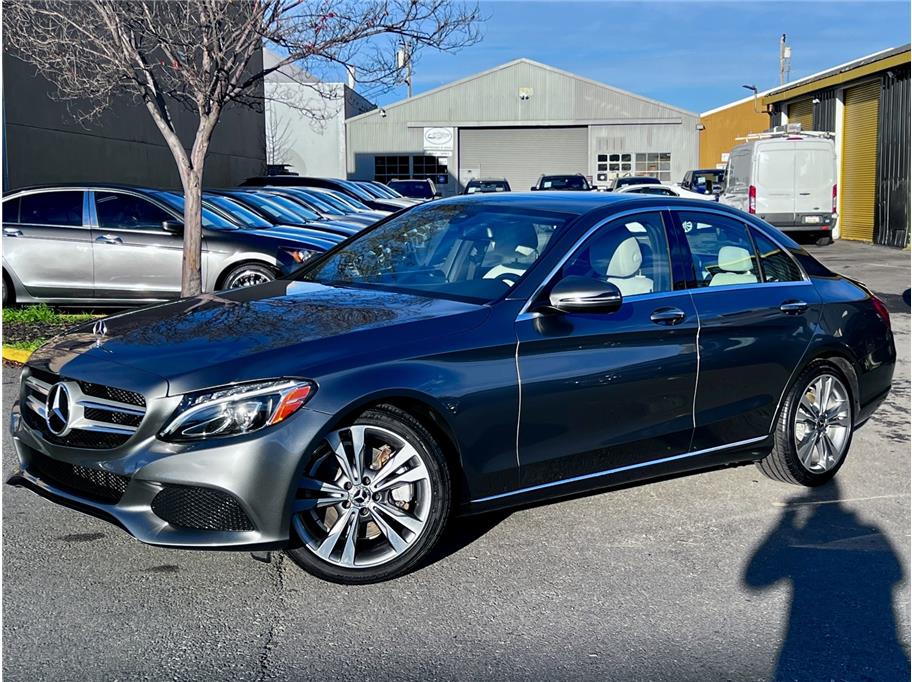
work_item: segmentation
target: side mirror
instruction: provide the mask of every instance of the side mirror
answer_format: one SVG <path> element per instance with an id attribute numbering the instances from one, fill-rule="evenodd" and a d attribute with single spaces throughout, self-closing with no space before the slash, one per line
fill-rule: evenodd
<path id="1" fill-rule="evenodd" d="M 561 280 L 552 287 L 549 297 L 550 306 L 562 312 L 577 312 L 600 313 L 614 312 L 621 306 L 623 299 L 621 292 L 616 285 L 609 282 L 602 282 L 588 277 L 570 276 Z"/>
<path id="2" fill-rule="evenodd" d="M 442 197 L 442 193 L 438 191 L 434 193 L 433 198 L 438 199 Z"/>
<path id="3" fill-rule="evenodd" d="M 176 220 L 166 220 L 162 222 L 162 229 L 166 232 L 177 235 L 183 233 L 184 226 L 182 221 Z"/>
<path id="4" fill-rule="evenodd" d="M 531 192 L 532 191 L 537 191 L 537 186 L 534 186 L 530 187 Z"/>

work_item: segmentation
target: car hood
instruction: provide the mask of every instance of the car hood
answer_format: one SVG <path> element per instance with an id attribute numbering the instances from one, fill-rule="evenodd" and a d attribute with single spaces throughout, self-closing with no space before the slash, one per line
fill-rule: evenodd
<path id="1" fill-rule="evenodd" d="M 110 366 L 129 366 L 145 376 L 156 375 L 167 382 L 169 395 L 226 383 L 279 376 L 305 376 L 317 379 L 320 369 L 377 361 L 385 349 L 396 348 L 432 337 L 455 334 L 479 325 L 490 313 L 490 307 L 387 291 L 361 289 L 281 280 L 254 287 L 199 296 L 107 317 L 103 336 L 93 331 L 94 322 L 78 327 L 36 351 L 29 364 L 46 365 L 70 377 L 96 382 L 96 368 L 101 364 L 110 377 Z"/>

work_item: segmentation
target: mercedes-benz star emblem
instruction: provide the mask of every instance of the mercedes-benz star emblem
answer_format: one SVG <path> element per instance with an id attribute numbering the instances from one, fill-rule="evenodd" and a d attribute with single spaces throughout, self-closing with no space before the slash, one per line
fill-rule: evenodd
<path id="1" fill-rule="evenodd" d="M 107 328 L 105 323 L 103 320 L 99 320 L 94 323 L 93 328 L 93 334 L 99 337 L 103 337 L 107 335 Z"/>
<path id="2" fill-rule="evenodd" d="M 51 433 L 57 436 L 64 436 L 70 429 L 69 423 L 71 410 L 69 391 L 64 382 L 60 382 L 53 385 L 49 390 L 46 405 L 46 413 L 45 418 L 47 426 Z"/>

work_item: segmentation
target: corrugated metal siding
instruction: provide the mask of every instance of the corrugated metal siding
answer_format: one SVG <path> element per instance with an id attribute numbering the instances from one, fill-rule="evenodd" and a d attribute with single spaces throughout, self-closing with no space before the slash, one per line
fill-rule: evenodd
<path id="1" fill-rule="evenodd" d="M 879 142 L 877 176 L 877 197 L 875 241 L 880 244 L 903 247 L 909 243 L 910 235 L 910 143 L 910 70 L 908 66 L 903 69 L 894 69 L 893 74 L 883 73 L 880 100 Z"/>
<path id="2" fill-rule="evenodd" d="M 803 130 L 811 130 L 813 126 L 813 111 L 814 107 L 812 97 L 794 102 L 788 104 L 788 117 L 789 123 L 800 123 Z"/>
<path id="3" fill-rule="evenodd" d="M 834 88 L 817 92 L 814 96 L 820 101 L 814 106 L 813 121 L 813 130 L 820 131 L 835 132 L 836 114 L 836 97 Z"/>
<path id="4" fill-rule="evenodd" d="M 460 169 L 476 168 L 478 177 L 506 177 L 514 191 L 527 191 L 542 174 L 581 173 L 585 175 L 587 170 L 588 131 L 586 127 L 565 128 L 460 128 L 459 133 L 459 147 Z"/>
<path id="5" fill-rule="evenodd" d="M 842 238 L 871 241 L 874 235 L 875 183 L 877 164 L 877 138 L 880 80 L 877 79 L 845 90 L 842 162 L 842 181 L 840 221 Z"/>
<path id="6" fill-rule="evenodd" d="M 612 125 L 608 126 L 590 126 L 589 174 L 595 179 L 597 175 L 597 154 L 602 153 L 618 153 L 667 152 L 671 153 L 671 179 L 675 182 L 681 181 L 686 171 L 699 168 L 699 138 L 693 136 L 692 131 L 679 125 Z"/>

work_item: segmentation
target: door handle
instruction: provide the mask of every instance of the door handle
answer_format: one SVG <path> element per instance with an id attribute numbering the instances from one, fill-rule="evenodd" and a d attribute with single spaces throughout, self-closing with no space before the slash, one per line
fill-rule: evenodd
<path id="1" fill-rule="evenodd" d="M 118 236 L 106 235 L 102 235 L 98 237 L 94 240 L 98 243 L 115 244 L 122 244 L 123 240 Z"/>
<path id="2" fill-rule="evenodd" d="M 14 228 L 4 228 L 3 231 L 4 236 L 13 237 L 19 237 L 23 235 L 22 231 L 18 229 Z"/>
<path id="3" fill-rule="evenodd" d="M 790 314 L 802 314 L 809 308 L 808 303 L 798 300 L 785 301 L 780 305 L 780 309 L 783 313 Z"/>
<path id="4" fill-rule="evenodd" d="M 669 307 L 664 307 L 655 310 L 650 317 L 651 321 L 657 324 L 674 325 L 684 320 L 686 316 L 685 312 L 677 308 Z"/>

